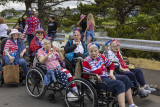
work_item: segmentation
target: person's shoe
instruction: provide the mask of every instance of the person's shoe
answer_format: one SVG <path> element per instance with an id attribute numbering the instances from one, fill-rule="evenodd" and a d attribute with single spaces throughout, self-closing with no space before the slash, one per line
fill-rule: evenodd
<path id="1" fill-rule="evenodd" d="M 128 106 L 131 107 L 139 107 L 134 104 L 132 104 Z"/>
<path id="2" fill-rule="evenodd" d="M 31 85 L 32 85 L 32 83 L 31 79 L 28 79 L 28 84 Z"/>
<path id="3" fill-rule="evenodd" d="M 149 91 L 153 92 L 157 90 L 154 88 L 152 88 L 147 84 L 145 88 L 143 89 L 147 90 L 151 90 Z"/>
<path id="4" fill-rule="evenodd" d="M 78 96 L 76 96 L 70 92 L 67 94 L 68 100 L 69 101 L 71 102 L 72 101 L 77 101 L 78 100 Z"/>
<path id="5" fill-rule="evenodd" d="M 145 90 L 144 88 L 140 88 L 142 89 L 139 91 L 139 96 L 142 97 L 146 97 L 152 92 L 149 90 Z"/>

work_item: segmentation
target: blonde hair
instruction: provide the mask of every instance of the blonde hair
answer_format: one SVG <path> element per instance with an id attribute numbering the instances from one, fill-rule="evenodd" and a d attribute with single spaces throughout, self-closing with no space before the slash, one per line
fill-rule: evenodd
<path id="1" fill-rule="evenodd" d="M 4 24 L 5 22 L 3 17 L 0 17 L 0 24 Z"/>
<path id="2" fill-rule="evenodd" d="M 90 21 L 95 27 L 95 23 L 94 18 L 92 13 L 89 13 L 87 17 L 87 22 Z"/>

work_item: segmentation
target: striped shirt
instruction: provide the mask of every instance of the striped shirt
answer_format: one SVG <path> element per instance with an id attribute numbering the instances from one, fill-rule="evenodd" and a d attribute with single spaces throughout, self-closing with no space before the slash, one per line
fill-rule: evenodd
<path id="1" fill-rule="evenodd" d="M 45 64 L 47 68 L 47 70 L 57 69 L 61 68 L 59 61 L 59 54 L 56 52 L 52 52 L 54 53 L 50 55 L 46 61 Z M 38 51 L 37 55 L 38 57 L 42 56 L 44 57 L 50 52 L 47 52 L 43 49 L 45 48 L 40 48 Z M 52 48 L 49 50 L 51 51 L 54 49 Z"/>
<path id="2" fill-rule="evenodd" d="M 6 41 L 6 43 L 4 47 L 3 55 L 7 55 L 5 53 L 5 51 L 8 51 L 11 56 L 15 57 L 15 55 L 18 49 L 18 46 L 15 44 L 9 39 Z"/>
<path id="3" fill-rule="evenodd" d="M 105 67 L 109 67 L 110 70 L 114 70 L 114 64 L 109 60 L 102 55 L 100 54 L 98 54 L 97 61 L 96 61 L 89 56 L 85 58 L 85 60 L 83 62 L 83 70 L 84 72 L 93 73 L 97 74 L 102 77 L 103 76 L 108 77 L 109 75 L 107 71 L 107 68 Z M 88 78 L 88 76 L 84 76 L 87 78 Z"/>

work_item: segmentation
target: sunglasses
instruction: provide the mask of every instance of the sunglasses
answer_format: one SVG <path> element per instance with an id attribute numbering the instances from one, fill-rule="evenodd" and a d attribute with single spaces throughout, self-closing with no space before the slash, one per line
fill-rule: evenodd
<path id="1" fill-rule="evenodd" d="M 44 32 L 40 31 L 35 32 L 38 34 L 42 33 L 41 34 L 45 33 Z"/>

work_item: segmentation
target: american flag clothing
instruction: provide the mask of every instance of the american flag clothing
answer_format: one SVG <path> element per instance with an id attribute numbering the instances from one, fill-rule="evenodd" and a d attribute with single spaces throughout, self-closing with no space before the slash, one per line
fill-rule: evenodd
<path id="1" fill-rule="evenodd" d="M 40 23 L 38 18 L 37 18 L 33 16 L 29 17 L 28 17 L 26 21 L 26 25 L 28 25 L 27 34 L 32 34 L 33 32 L 34 31 L 38 28 Z"/>
<path id="2" fill-rule="evenodd" d="M 114 70 L 114 65 L 111 61 L 106 58 L 101 54 L 98 54 L 97 60 L 96 61 L 89 56 L 85 58 L 85 60 L 83 62 L 83 71 L 86 72 L 93 73 L 97 74 L 102 77 L 108 77 L 109 75 L 108 71 L 107 73 L 107 68 L 105 67 L 109 67 L 110 70 Z M 90 76 L 84 76 L 84 78 L 88 78 Z"/>
<path id="3" fill-rule="evenodd" d="M 5 47 L 4 45 L 3 55 L 7 55 L 5 53 L 5 51 L 8 51 L 10 55 L 14 58 L 15 58 L 14 63 L 17 64 L 18 64 L 19 59 L 20 57 L 20 53 L 26 48 L 23 42 L 19 37 L 16 42 L 14 39 L 13 41 L 13 38 L 9 38 L 6 42 Z"/>
<path id="4" fill-rule="evenodd" d="M 15 57 L 16 53 L 18 49 L 18 48 L 17 44 L 14 44 L 9 38 L 6 42 L 6 44 L 5 44 L 3 52 L 3 57 L 5 54 L 6 56 L 5 51 L 8 51 L 11 56 Z"/>
<path id="5" fill-rule="evenodd" d="M 59 62 L 59 54 L 56 52 L 54 52 L 54 53 L 50 55 L 45 63 L 45 64 L 47 68 L 47 70 L 52 70 L 56 69 L 60 71 L 65 73 L 67 76 L 68 81 L 69 83 L 72 79 L 73 81 L 73 78 L 70 72 L 71 71 L 69 71 L 66 69 L 62 68 Z M 45 57 L 49 52 L 47 52 L 44 48 L 40 48 L 42 49 L 39 49 L 37 54 L 39 58 L 41 56 Z M 71 87 L 73 90 L 77 90 L 77 88 L 75 84 L 72 84 Z M 52 48 L 49 50 L 51 51 L 54 49 Z"/>
<path id="6" fill-rule="evenodd" d="M 53 52 L 48 58 L 45 63 L 45 64 L 47 68 L 47 70 L 58 69 L 56 68 L 61 68 L 59 61 L 59 54 L 57 52 Z M 42 57 L 48 56 L 46 55 L 50 52 L 48 50 L 47 52 L 44 48 L 40 48 L 38 51 L 37 55 L 39 56 L 37 57 L 44 56 Z M 50 51 L 53 51 L 53 48 L 51 48 Z"/>
<path id="7" fill-rule="evenodd" d="M 128 68 L 128 67 L 124 60 L 123 59 L 123 58 L 120 52 L 118 51 L 119 52 L 114 52 L 111 50 L 109 50 L 106 55 L 108 59 L 110 59 L 112 61 L 118 62 L 120 65 L 120 67 L 126 69 L 124 68 Z"/>

